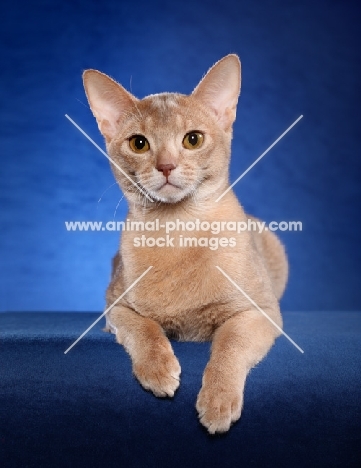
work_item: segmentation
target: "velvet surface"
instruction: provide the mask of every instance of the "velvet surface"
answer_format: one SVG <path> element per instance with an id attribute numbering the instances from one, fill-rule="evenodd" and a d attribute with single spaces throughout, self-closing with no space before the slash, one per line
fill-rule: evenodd
<path id="1" fill-rule="evenodd" d="M 228 53 L 238 53 L 242 62 L 242 91 L 235 125 L 230 180 L 234 181 L 301 113 L 305 117 L 234 188 L 247 211 L 267 221 L 303 221 L 303 232 L 281 232 L 291 263 L 290 281 L 282 305 L 285 310 L 361 310 L 361 292 L 359 277 L 361 254 L 359 239 L 361 194 L 360 173 L 361 168 L 359 119 L 360 99 L 360 2 L 333 0 L 268 0 L 257 1 L 223 0 L 182 1 L 147 0 L 13 0 L 2 3 L 2 21 L 0 31 L 0 138 L 1 150 L 0 311 L 97 311 L 102 309 L 110 268 L 110 259 L 118 246 L 119 234 L 112 232 L 66 232 L 64 221 L 124 220 L 127 208 L 124 200 L 116 207 L 122 195 L 113 180 L 108 161 L 63 116 L 67 113 L 103 148 L 103 142 L 87 104 L 81 80 L 82 70 L 94 67 L 114 77 L 139 97 L 163 91 L 190 92 L 213 63 Z"/>
<path id="2" fill-rule="evenodd" d="M 115 343 L 112 335 L 100 332 L 100 322 L 65 356 L 64 351 L 98 316 L 97 314 L 53 313 L 0 314 L 1 362 L 0 397 L 0 466 L 8 468 L 43 467 L 235 467 L 357 467 L 361 458 L 361 413 L 360 409 L 361 313 L 297 313 L 284 313 L 285 330 L 306 352 L 302 355 L 283 337 L 279 338 L 267 357 L 250 373 L 245 390 L 245 404 L 241 419 L 224 435 L 212 437 L 199 424 L 194 406 L 201 383 L 202 373 L 209 355 L 209 343 L 172 343 L 182 367 L 181 385 L 173 399 L 158 399 L 142 389 L 131 373 L 130 361 L 123 348 Z"/>

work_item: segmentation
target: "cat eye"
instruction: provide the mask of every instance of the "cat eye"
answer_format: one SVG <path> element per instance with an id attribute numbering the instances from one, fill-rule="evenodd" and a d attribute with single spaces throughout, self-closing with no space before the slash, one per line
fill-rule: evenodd
<path id="1" fill-rule="evenodd" d="M 129 145 L 132 151 L 139 154 L 144 153 L 150 149 L 150 146 L 148 140 L 142 135 L 133 135 L 129 140 Z"/>
<path id="2" fill-rule="evenodd" d="M 197 149 L 203 144 L 204 136 L 201 132 L 197 132 L 193 131 L 195 132 L 190 132 L 186 134 L 183 140 L 183 147 L 187 149 L 192 150 Z"/>

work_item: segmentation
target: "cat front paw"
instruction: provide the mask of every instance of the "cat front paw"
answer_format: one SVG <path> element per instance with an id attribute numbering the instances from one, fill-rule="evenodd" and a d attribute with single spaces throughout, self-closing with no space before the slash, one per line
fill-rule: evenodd
<path id="1" fill-rule="evenodd" d="M 143 358 L 138 362 L 133 365 L 133 371 L 136 377 L 144 388 L 153 392 L 154 395 L 158 397 L 173 397 L 175 392 L 179 386 L 181 369 L 180 365 L 177 359 L 171 351 L 161 349 L 157 351 L 153 350 L 151 355 Z"/>
<path id="2" fill-rule="evenodd" d="M 223 385 L 215 384 L 209 384 L 204 383 L 198 395 L 196 406 L 201 424 L 207 429 L 210 434 L 221 433 L 227 432 L 230 428 L 232 424 L 240 418 L 243 404 L 243 393 L 242 389 L 230 386 L 228 388 Z"/>

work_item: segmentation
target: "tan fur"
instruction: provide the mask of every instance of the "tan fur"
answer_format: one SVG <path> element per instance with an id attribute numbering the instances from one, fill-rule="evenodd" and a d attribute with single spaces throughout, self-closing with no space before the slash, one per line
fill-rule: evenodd
<path id="1" fill-rule="evenodd" d="M 280 327 L 282 323 L 278 302 L 284 290 L 287 279 L 287 261 L 282 244 L 273 233 L 229 232 L 217 235 L 236 238 L 236 247 L 219 247 L 216 251 L 205 247 L 134 247 L 134 239 L 140 232 L 123 231 L 119 250 L 113 261 L 112 279 L 107 291 L 107 308 L 150 266 L 154 266 L 108 314 L 108 325 L 131 356 L 134 373 L 142 385 L 158 396 L 173 396 L 179 384 L 180 366 L 172 350 L 168 337 L 197 341 L 212 340 L 212 354 L 203 377 L 203 384 L 196 404 L 201 423 L 212 433 L 227 431 L 232 423 L 240 417 L 243 401 L 243 390 L 248 371 L 268 352 L 279 332 L 215 267 L 220 266 Z M 240 87 L 240 64 L 237 56 L 229 55 L 216 64 L 189 96 L 172 93 L 154 95 L 138 100 L 110 78 L 94 70 L 84 72 L 84 84 L 90 105 L 105 138 L 109 155 L 155 202 L 150 202 L 115 168 L 114 175 L 129 201 L 129 220 L 153 221 L 158 218 L 161 224 L 171 220 L 193 221 L 198 218 L 203 221 L 247 221 L 247 216 L 231 190 L 216 204 L 215 199 L 228 187 L 228 173 L 233 124 Z M 182 145 L 183 136 L 194 129 L 204 133 L 204 143 L 198 150 L 187 150 Z M 129 146 L 129 138 L 135 134 L 145 135 L 149 142 L 150 150 L 143 154 L 134 154 Z M 176 238 L 180 234 L 191 237 L 213 237 L 212 232 L 172 232 Z M 164 173 L 156 169 L 161 164 L 172 164 L 177 167 L 171 171 L 167 185 Z M 155 238 L 166 237 L 163 229 L 150 233 Z"/>

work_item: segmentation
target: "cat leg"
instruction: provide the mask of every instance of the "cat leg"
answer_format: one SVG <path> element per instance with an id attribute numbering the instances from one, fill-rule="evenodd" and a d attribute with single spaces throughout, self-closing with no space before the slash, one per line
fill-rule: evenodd
<path id="1" fill-rule="evenodd" d="M 108 288 L 108 292 L 110 289 L 110 295 L 114 281 L 115 283 L 117 279 L 117 274 L 119 274 L 122 267 L 122 259 L 121 255 L 119 251 L 118 250 L 112 259 L 111 264 L 111 280 L 110 284 Z M 109 315 L 108 313 L 105 317 L 106 321 L 106 325 L 103 329 L 104 332 L 112 333 L 116 333 L 114 329 L 111 325 L 111 323 L 109 319 Z M 116 299 L 112 299 L 114 300 L 110 302 L 112 302 Z"/>
<path id="2" fill-rule="evenodd" d="M 240 418 L 243 402 L 243 397 L 245 382 L 249 370 L 261 360 L 269 350 L 280 333 L 259 311 L 247 311 L 235 315 L 222 324 L 215 332 L 213 339 L 211 356 L 204 373 L 202 383 L 202 387 L 198 396 L 196 406 L 201 422 L 211 434 L 228 431 L 232 423 Z M 277 311 L 277 318 L 275 313 L 269 316 L 281 327 L 281 317 Z"/>
<path id="3" fill-rule="evenodd" d="M 179 380 L 181 369 L 178 361 L 174 354 L 170 343 L 160 325 L 152 319 L 144 317 L 132 310 L 122 306 L 115 306 L 109 313 L 109 318 L 112 326 L 115 331 L 116 338 L 118 343 L 122 344 L 131 357 L 134 374 L 144 388 L 153 392 L 156 397 L 172 397 L 179 385 Z"/>

